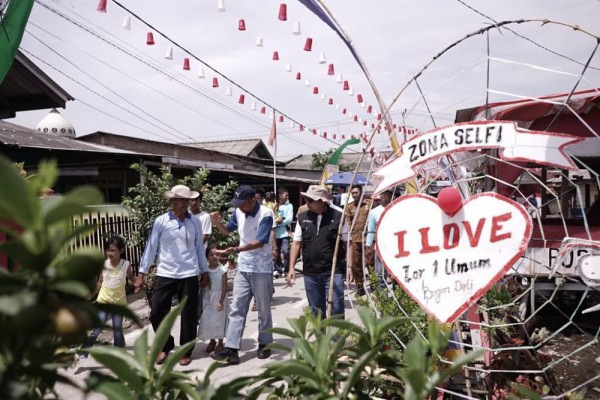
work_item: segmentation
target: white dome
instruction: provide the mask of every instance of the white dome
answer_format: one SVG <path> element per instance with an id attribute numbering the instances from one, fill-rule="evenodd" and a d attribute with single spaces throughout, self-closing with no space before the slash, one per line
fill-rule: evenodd
<path id="1" fill-rule="evenodd" d="M 37 131 L 54 135 L 67 137 L 71 138 L 75 138 L 75 130 L 72 124 L 63 117 L 56 109 L 52 109 L 38 124 L 36 127 Z"/>

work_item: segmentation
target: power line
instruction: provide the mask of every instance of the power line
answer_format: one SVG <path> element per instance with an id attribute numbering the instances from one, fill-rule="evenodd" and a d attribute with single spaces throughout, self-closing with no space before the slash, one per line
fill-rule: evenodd
<path id="1" fill-rule="evenodd" d="M 600 70 L 600 68 L 590 67 L 592 66 L 587 66 L 583 63 L 567 56 L 550 49 L 544 46 L 529 38 L 518 33 L 512 29 L 505 26 L 502 28 L 505 29 L 517 36 L 550 53 L 585 67 L 596 70 Z M 477 14 L 491 21 L 497 25 L 498 21 L 478 10 L 466 3 L 462 0 L 455 0 L 464 6 L 468 8 Z"/>
<path id="2" fill-rule="evenodd" d="M 226 109 L 236 114 L 241 117 L 259 125 L 265 129 L 265 130 L 270 128 L 263 123 L 255 120 L 248 116 L 243 114 L 224 103 L 216 99 L 215 99 L 184 82 L 180 79 L 172 75 L 144 60 L 139 56 L 110 41 L 94 31 L 69 17 L 57 10 L 37 0 L 36 0 L 40 5 L 83 30 L 126 54 L 131 57 L 160 73 L 165 75 L 180 84 L 190 89 L 198 94 L 214 103 L 218 106 Z M 320 148 L 308 144 L 292 136 L 284 136 L 288 139 L 314 150 L 318 150 Z M 221 122 L 210 117 L 202 113 L 200 114 L 222 125 L 226 126 Z M 197 143 L 197 140 L 190 137 L 184 134 L 189 139 L 189 143 Z M 246 135 L 243 133 L 238 131 L 239 134 Z"/>

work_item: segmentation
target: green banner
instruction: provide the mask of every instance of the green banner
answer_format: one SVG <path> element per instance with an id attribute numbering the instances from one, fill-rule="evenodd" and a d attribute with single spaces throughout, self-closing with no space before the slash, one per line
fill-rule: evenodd
<path id="1" fill-rule="evenodd" d="M 350 139 L 345 142 L 334 152 L 332 154 L 326 164 L 320 182 L 322 186 L 326 180 L 332 175 L 338 172 L 339 170 L 338 166 L 339 160 L 345 147 L 356 144 L 360 143 L 360 141 L 358 138 Z"/>
<path id="2" fill-rule="evenodd" d="M 4 13 L 0 15 L 0 83 L 4 80 L 13 63 L 14 58 L 21 42 L 28 19 L 30 14 L 35 0 L 11 0 L 6 8 Z"/>

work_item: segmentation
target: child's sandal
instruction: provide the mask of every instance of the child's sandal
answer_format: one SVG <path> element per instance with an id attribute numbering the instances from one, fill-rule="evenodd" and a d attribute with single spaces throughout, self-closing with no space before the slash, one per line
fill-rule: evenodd
<path id="1" fill-rule="evenodd" d="M 217 344 L 215 341 L 211 341 L 207 346 L 205 351 L 208 353 L 210 353 L 214 351 Z"/>
<path id="2" fill-rule="evenodd" d="M 224 350 L 224 345 L 222 344 L 218 344 L 215 348 L 214 350 L 216 354 L 217 353 L 218 353 Z"/>

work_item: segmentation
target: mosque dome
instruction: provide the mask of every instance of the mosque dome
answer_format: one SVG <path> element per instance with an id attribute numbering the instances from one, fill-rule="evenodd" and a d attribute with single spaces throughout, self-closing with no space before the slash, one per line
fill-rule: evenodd
<path id="1" fill-rule="evenodd" d="M 75 130 L 72 124 L 67 120 L 54 108 L 40 121 L 36 127 L 37 131 L 63 137 L 75 138 Z"/>

